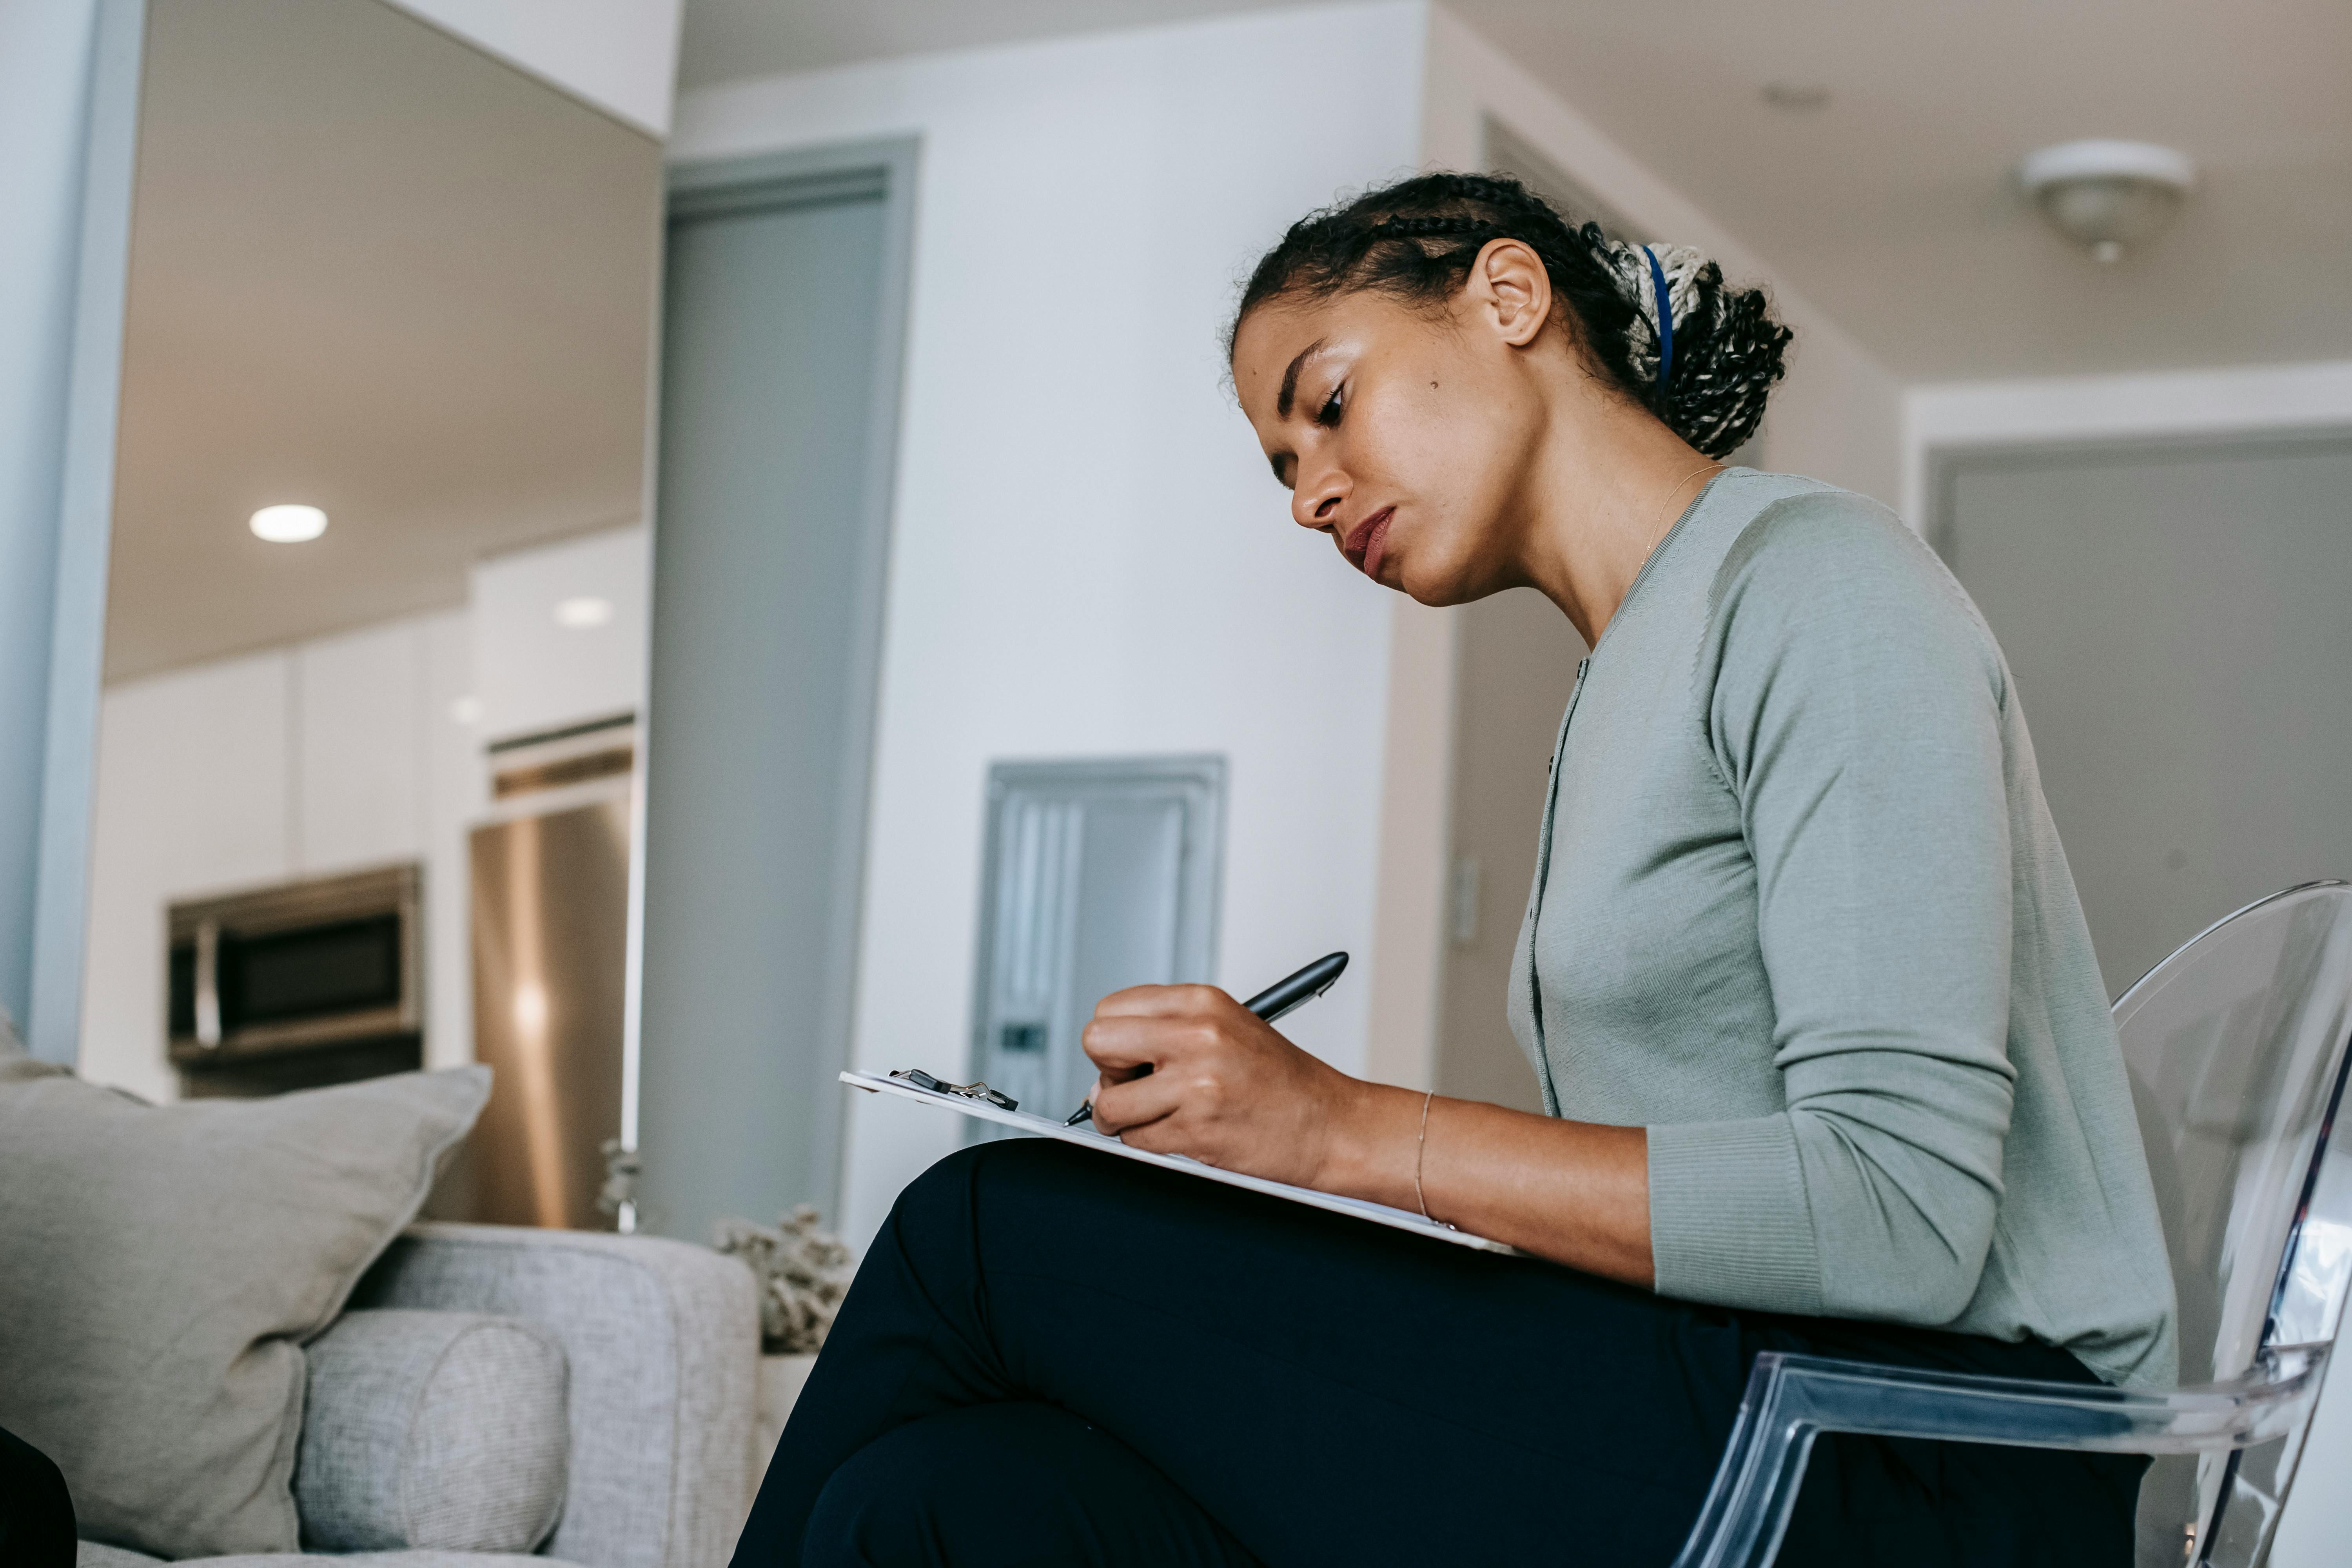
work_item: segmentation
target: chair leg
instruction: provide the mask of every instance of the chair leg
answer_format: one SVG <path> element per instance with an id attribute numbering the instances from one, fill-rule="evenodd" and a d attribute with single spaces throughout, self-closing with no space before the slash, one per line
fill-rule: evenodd
<path id="1" fill-rule="evenodd" d="M 1785 1373 L 1780 1352 L 1759 1353 L 1724 1455 L 1699 1514 L 1674 1568 L 1769 1568 L 1782 1542 L 1818 1427 L 1814 1423 L 1781 1413 Z"/>

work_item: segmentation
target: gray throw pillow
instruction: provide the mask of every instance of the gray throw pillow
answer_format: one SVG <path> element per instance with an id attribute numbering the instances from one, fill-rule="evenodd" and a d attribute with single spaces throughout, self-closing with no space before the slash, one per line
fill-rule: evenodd
<path id="1" fill-rule="evenodd" d="M 174 1558 L 298 1550 L 299 1530 L 291 1486 L 307 1374 L 300 1343 L 330 1324 L 362 1272 L 418 1210 L 445 1159 L 472 1126 L 489 1091 L 486 1068 L 409 1074 L 254 1101 L 201 1100 L 154 1106 L 11 1054 L 0 1059 L 0 1424 L 47 1453 L 65 1473 L 83 1536 Z"/>
<path id="2" fill-rule="evenodd" d="M 552 1332 L 525 1320 L 468 1312 L 392 1309 L 348 1312 L 307 1349 L 310 1377 L 294 1488 L 306 1549 L 340 1552 L 411 1549 L 528 1552 L 551 1534 L 562 1511 L 568 1457 L 567 1357 Z"/>

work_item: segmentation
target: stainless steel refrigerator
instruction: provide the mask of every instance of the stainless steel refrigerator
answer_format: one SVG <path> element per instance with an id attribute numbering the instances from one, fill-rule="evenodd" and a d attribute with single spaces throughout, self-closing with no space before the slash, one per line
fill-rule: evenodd
<path id="1" fill-rule="evenodd" d="M 471 1139 L 467 1211 L 484 1222 L 573 1228 L 613 1229 L 615 1217 L 597 1206 L 606 1175 L 605 1143 L 621 1134 L 631 813 L 627 776 L 522 795 L 470 837 L 475 1057 L 494 1069 L 493 1093 Z"/>

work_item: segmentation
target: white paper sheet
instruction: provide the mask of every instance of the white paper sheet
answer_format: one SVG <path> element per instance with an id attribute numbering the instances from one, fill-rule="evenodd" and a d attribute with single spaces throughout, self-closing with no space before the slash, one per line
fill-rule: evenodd
<path id="1" fill-rule="evenodd" d="M 1074 1128 L 1024 1111 L 1009 1111 L 963 1096 L 920 1089 L 905 1081 L 866 1072 L 845 1071 L 839 1075 L 842 1082 L 865 1091 L 887 1094 L 1018 1129 L 1023 1132 L 1053 1138 L 1107 1154 L 1130 1159 L 1476 1249 L 1508 1254 L 1518 1249 L 1397 1208 L 1220 1169 L 1185 1156 L 1139 1150 L 1094 1130 L 1090 1124 Z"/>

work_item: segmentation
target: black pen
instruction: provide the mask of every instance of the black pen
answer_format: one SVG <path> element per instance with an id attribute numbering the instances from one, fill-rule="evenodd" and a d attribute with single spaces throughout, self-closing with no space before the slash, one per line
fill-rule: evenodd
<path id="1" fill-rule="evenodd" d="M 1349 956 L 1344 952 L 1337 952 L 1313 962 L 1250 999 L 1244 1006 L 1262 1020 L 1271 1024 L 1330 988 L 1347 966 Z M 1065 1126 L 1074 1127 L 1091 1119 L 1092 1106 L 1089 1099 L 1066 1121 Z"/>

